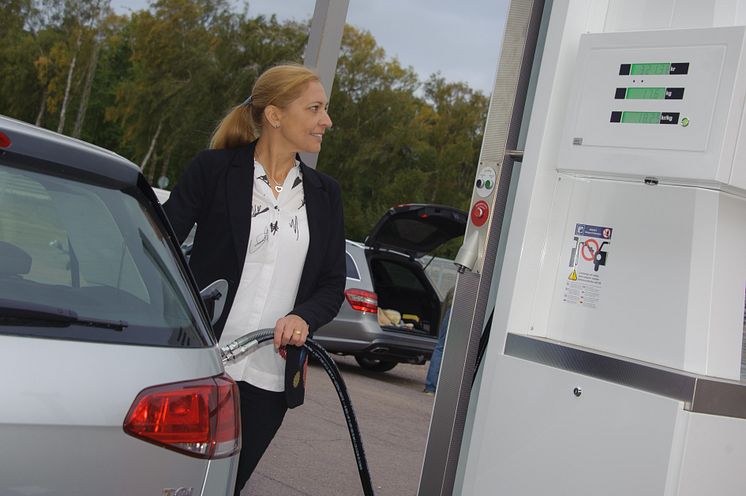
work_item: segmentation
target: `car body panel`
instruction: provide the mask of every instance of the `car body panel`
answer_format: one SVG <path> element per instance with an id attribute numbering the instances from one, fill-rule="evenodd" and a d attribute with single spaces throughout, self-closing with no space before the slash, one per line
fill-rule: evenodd
<path id="1" fill-rule="evenodd" d="M 134 438 L 124 432 L 123 425 L 126 416 L 139 392 L 150 386 L 219 375 L 223 369 L 217 351 L 213 349 L 183 349 L 89 343 L 5 335 L 0 337 L 0 377 L 17 379 L 3 381 L 3 406 L 0 410 L 0 437 L 3 441 L 0 451 L 0 494 L 70 494 L 83 495 L 106 494 L 161 494 L 166 487 L 194 487 L 196 495 L 203 485 L 207 469 L 207 461 L 187 456 Z M 30 487 L 36 492 L 24 492 Z"/>
<path id="2" fill-rule="evenodd" d="M 195 491 L 193 496 L 228 496 L 232 496 L 234 492 L 233 484 L 226 486 L 226 480 L 234 481 L 236 477 L 238 466 L 238 457 L 215 459 L 209 461 L 204 483 L 201 492 Z M 178 492 L 173 496 L 180 496 Z"/>

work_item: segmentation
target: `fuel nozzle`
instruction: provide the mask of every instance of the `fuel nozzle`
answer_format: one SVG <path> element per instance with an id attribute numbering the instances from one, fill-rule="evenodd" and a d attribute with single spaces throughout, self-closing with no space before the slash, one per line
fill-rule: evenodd
<path id="1" fill-rule="evenodd" d="M 274 329 L 261 329 L 246 334 L 234 340 L 220 348 L 221 360 L 224 365 L 239 359 L 245 355 L 261 342 L 271 339 L 274 335 Z"/>

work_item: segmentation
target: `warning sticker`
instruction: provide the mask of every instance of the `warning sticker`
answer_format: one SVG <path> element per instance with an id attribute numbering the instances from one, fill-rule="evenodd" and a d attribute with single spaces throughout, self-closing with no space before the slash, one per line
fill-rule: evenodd
<path id="1" fill-rule="evenodd" d="M 570 245 L 569 256 L 563 301 L 571 304 L 575 304 L 590 308 L 596 308 L 599 303 L 603 287 L 603 269 L 607 264 L 613 228 L 609 227 L 584 224 L 576 224 L 573 239 Z"/>

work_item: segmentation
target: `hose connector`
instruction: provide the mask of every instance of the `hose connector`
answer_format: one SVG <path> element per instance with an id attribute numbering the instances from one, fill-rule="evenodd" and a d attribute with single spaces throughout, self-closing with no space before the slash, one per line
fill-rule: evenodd
<path id="1" fill-rule="evenodd" d="M 220 348 L 221 359 L 224 366 L 225 365 L 240 359 L 260 343 L 274 337 L 274 329 L 268 328 L 266 329 L 261 329 L 246 334 L 234 340 Z"/>

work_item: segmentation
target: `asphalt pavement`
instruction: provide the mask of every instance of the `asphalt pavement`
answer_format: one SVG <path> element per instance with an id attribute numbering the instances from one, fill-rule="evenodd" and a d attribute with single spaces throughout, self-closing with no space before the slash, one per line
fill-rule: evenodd
<path id="1" fill-rule="evenodd" d="M 281 428 L 241 495 L 247 496 L 354 496 L 363 494 L 345 419 L 335 389 L 321 365 L 311 363 L 308 373 L 308 383 L 304 405 L 289 411 Z M 358 422 L 376 496 L 416 496 L 434 397 L 422 394 L 427 366 L 400 364 L 389 372 L 375 373 L 362 370 L 351 357 L 334 357 L 347 386 Z"/>

